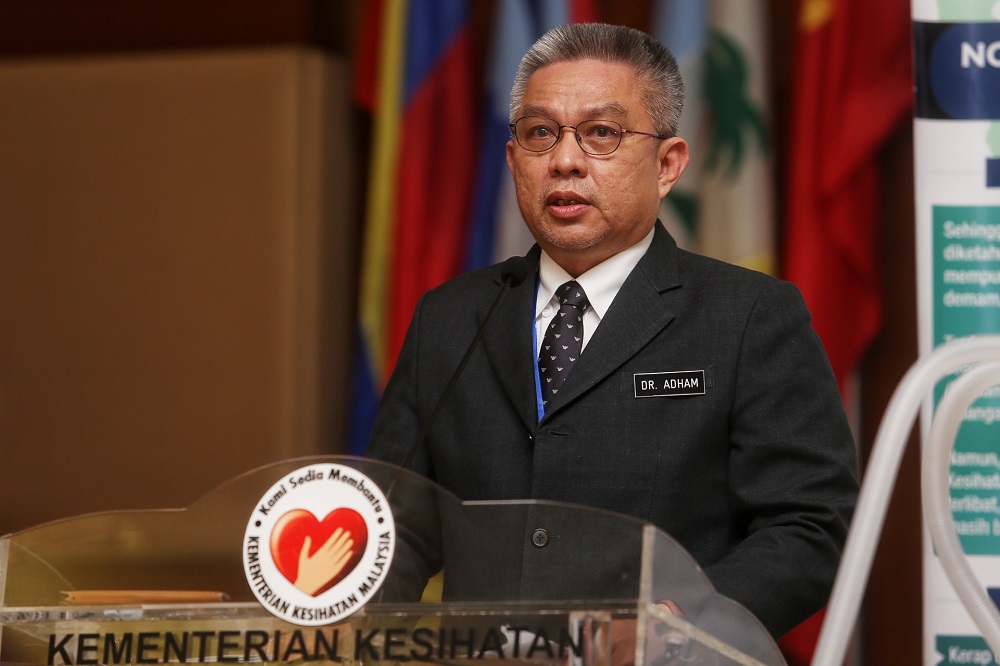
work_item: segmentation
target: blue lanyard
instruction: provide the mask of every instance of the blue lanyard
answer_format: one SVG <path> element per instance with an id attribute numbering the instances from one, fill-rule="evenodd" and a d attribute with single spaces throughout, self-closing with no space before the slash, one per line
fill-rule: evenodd
<path id="1" fill-rule="evenodd" d="M 544 406 L 542 398 L 539 370 L 537 356 L 535 356 L 532 363 L 534 369 L 535 387 L 537 408 L 538 420 L 541 421 L 544 416 Z M 537 351 L 538 347 L 536 318 L 534 313 L 537 306 L 537 294 L 540 283 L 540 275 L 536 277 L 535 299 L 533 303 L 531 320 L 532 342 L 532 349 Z"/>

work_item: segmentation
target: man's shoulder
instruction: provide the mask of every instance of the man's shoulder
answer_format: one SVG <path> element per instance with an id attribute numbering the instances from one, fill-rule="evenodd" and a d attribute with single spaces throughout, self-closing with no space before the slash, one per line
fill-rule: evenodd
<path id="1" fill-rule="evenodd" d="M 762 272 L 684 250 L 678 250 L 674 256 L 676 261 L 677 293 L 682 302 L 694 307 L 706 307 L 713 310 L 725 311 L 735 315 L 742 312 L 748 317 L 754 312 L 767 313 L 783 311 L 797 314 L 807 313 L 808 309 L 799 289 L 792 283 Z"/>
<path id="2" fill-rule="evenodd" d="M 666 230 L 661 227 L 646 257 L 640 263 L 654 284 L 661 288 L 680 286 L 688 290 L 708 290 L 714 292 L 738 293 L 759 292 L 770 288 L 780 290 L 796 290 L 792 285 L 766 273 L 680 248 Z"/>
<path id="3" fill-rule="evenodd" d="M 503 263 L 477 269 L 460 274 L 429 290 L 424 294 L 422 299 L 425 305 L 430 304 L 445 304 L 453 306 L 467 305 L 481 300 L 495 297 L 498 289 L 502 284 Z"/>
<path id="4" fill-rule="evenodd" d="M 698 284 L 714 288 L 734 288 L 758 291 L 770 288 L 775 289 L 795 289 L 793 285 L 774 276 L 760 271 L 689 251 L 678 249 L 676 256 L 678 263 L 678 272 L 682 282 L 691 286 Z"/>
<path id="5" fill-rule="evenodd" d="M 453 294 L 457 292 L 474 291 L 488 289 L 493 285 L 498 285 L 501 281 L 501 264 L 495 264 L 462 273 L 451 278 L 431 290 L 427 293 L 438 293 Z"/>

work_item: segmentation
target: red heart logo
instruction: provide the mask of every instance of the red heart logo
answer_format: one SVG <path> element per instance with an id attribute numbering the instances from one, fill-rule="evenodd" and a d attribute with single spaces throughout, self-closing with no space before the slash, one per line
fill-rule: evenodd
<path id="1" fill-rule="evenodd" d="M 367 527 L 361 515 L 355 510 L 348 508 L 338 508 L 327 515 L 322 521 L 318 521 L 312 513 L 306 510 L 298 509 L 287 512 L 278 519 L 271 533 L 270 542 L 271 554 L 277 568 L 291 583 L 295 584 L 299 573 L 300 556 L 306 537 L 310 538 L 311 542 L 308 555 L 313 555 L 326 543 L 338 528 L 349 535 L 353 542 L 353 553 L 341 569 L 311 595 L 317 596 L 345 578 L 357 565 L 364 553 L 367 542 Z"/>

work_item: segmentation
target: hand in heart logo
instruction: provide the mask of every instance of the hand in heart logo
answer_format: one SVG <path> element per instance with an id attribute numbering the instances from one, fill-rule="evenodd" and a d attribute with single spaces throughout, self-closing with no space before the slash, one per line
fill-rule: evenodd
<path id="1" fill-rule="evenodd" d="M 356 510 L 341 507 L 331 512 L 320 522 L 312 513 L 303 509 L 295 509 L 282 515 L 275 524 L 270 536 L 270 548 L 273 560 L 280 573 L 299 589 L 314 597 L 324 592 L 345 578 L 357 565 L 364 553 L 367 542 L 367 528 L 361 515 Z"/>

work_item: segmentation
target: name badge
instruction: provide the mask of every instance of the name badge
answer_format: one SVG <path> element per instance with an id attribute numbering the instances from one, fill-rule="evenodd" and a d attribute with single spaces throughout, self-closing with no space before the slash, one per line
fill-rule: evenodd
<path id="1" fill-rule="evenodd" d="M 706 393 L 705 370 L 685 371 L 634 374 L 635 398 L 702 395 Z"/>

